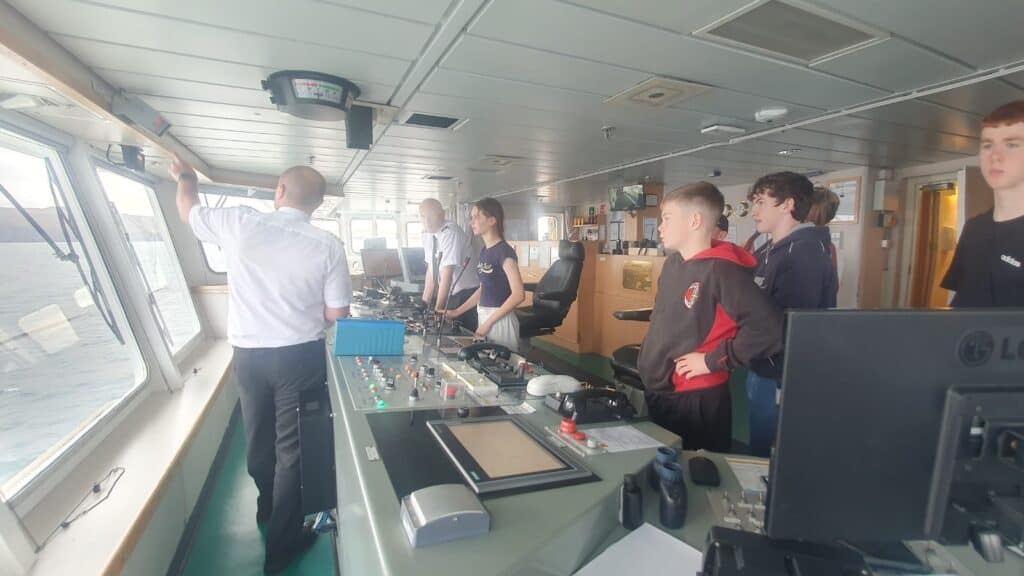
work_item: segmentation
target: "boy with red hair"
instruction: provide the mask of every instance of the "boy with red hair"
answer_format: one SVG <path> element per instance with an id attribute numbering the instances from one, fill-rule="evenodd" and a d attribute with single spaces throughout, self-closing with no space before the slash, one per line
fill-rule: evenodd
<path id="1" fill-rule="evenodd" d="M 950 267 L 942 283 L 943 287 L 956 293 L 950 305 L 955 308 L 978 307 L 1024 307 L 1024 100 L 1018 100 L 999 107 L 982 119 L 981 142 L 979 154 L 982 174 L 994 193 L 994 209 L 976 216 L 965 223 Z"/>

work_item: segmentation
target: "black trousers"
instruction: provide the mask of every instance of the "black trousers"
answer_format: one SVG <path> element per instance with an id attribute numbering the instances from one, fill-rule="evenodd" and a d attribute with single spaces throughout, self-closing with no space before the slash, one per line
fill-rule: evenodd
<path id="1" fill-rule="evenodd" d="M 472 332 L 475 332 L 478 326 L 478 320 L 476 307 L 475 306 L 456 319 L 461 325 Z M 476 291 L 478 287 L 473 287 L 452 294 L 448 308 L 452 311 L 468 300 Z"/>
<path id="2" fill-rule="evenodd" d="M 299 546 L 302 533 L 303 517 L 301 509 L 300 458 L 298 411 L 300 393 L 325 385 L 327 372 L 324 340 L 278 348 L 234 348 L 234 371 L 238 387 L 246 439 L 248 472 L 257 485 L 260 506 L 273 506 L 266 538 L 266 562 L 288 557 Z"/>
<path id="3" fill-rule="evenodd" d="M 696 450 L 703 449 L 716 452 L 726 453 L 731 450 L 732 424 L 731 395 L 729 385 L 725 384 L 688 392 L 646 392 L 645 398 L 651 420 L 660 426 L 680 436 L 685 450 Z"/>

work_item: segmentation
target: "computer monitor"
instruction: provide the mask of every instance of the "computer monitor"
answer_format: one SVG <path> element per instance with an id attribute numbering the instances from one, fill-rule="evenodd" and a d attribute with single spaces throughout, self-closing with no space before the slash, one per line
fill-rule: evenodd
<path id="1" fill-rule="evenodd" d="M 369 238 L 365 238 L 363 242 L 363 249 L 384 249 L 387 247 L 386 238 L 382 237 L 371 237 Z"/>
<path id="2" fill-rule="evenodd" d="M 402 272 L 397 250 L 384 248 L 364 248 L 360 253 L 363 269 L 364 277 L 385 279 L 400 276 Z"/>
<path id="3" fill-rule="evenodd" d="M 410 284 L 416 284 L 424 282 L 427 270 L 424 247 L 406 247 L 399 249 L 398 253 L 401 266 L 403 281 Z"/>
<path id="4" fill-rule="evenodd" d="M 957 394 L 991 391 L 1003 394 L 1024 420 L 1024 358 L 1020 358 L 1024 329 L 1024 310 L 966 311 L 802 311 L 789 313 L 776 447 L 772 457 L 765 531 L 772 538 L 830 541 L 835 540 L 888 542 L 939 537 L 926 527 L 933 483 L 944 483 L 935 474 L 947 406 Z"/>

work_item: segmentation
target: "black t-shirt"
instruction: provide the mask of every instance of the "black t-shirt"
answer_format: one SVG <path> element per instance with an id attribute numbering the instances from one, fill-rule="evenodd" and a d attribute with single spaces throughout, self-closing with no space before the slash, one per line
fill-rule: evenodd
<path id="1" fill-rule="evenodd" d="M 481 294 L 478 306 L 492 308 L 500 307 L 511 294 L 511 288 L 503 267 L 506 259 L 517 261 L 517 254 L 511 246 L 503 240 L 489 248 L 483 248 L 480 254 L 477 270 L 481 288 Z"/>
<path id="2" fill-rule="evenodd" d="M 992 210 L 968 220 L 965 225 L 952 262 L 942 283 L 942 287 L 956 292 L 951 305 L 955 307 L 1024 307 L 1024 216 L 1001 222 L 994 222 Z"/>

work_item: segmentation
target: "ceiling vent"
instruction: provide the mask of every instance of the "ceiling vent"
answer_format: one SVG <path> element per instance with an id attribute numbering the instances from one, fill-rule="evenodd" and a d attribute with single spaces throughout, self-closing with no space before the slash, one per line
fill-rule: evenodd
<path id="1" fill-rule="evenodd" d="M 505 171 L 501 168 L 497 167 L 470 167 L 466 169 L 468 172 L 476 174 L 485 174 L 494 175 L 501 174 Z"/>
<path id="2" fill-rule="evenodd" d="M 887 34 L 856 21 L 836 15 L 820 8 L 797 0 L 759 0 L 695 32 L 695 36 L 716 42 L 785 58 L 812 65 L 874 44 L 889 38 Z"/>
<path id="3" fill-rule="evenodd" d="M 449 181 L 454 178 L 453 176 L 443 175 L 424 175 L 422 179 L 426 181 Z"/>
<path id="4" fill-rule="evenodd" d="M 526 159 L 524 157 L 511 155 L 490 154 L 482 158 L 480 162 L 480 165 L 491 168 L 503 169 Z"/>
<path id="5" fill-rule="evenodd" d="M 652 77 L 605 100 L 609 104 L 637 104 L 655 108 L 664 108 L 707 92 L 711 87 L 663 77 Z"/>
<path id="6" fill-rule="evenodd" d="M 402 124 L 409 126 L 438 129 L 455 131 L 462 127 L 468 120 L 445 116 L 414 112 L 409 114 L 404 120 Z"/>

